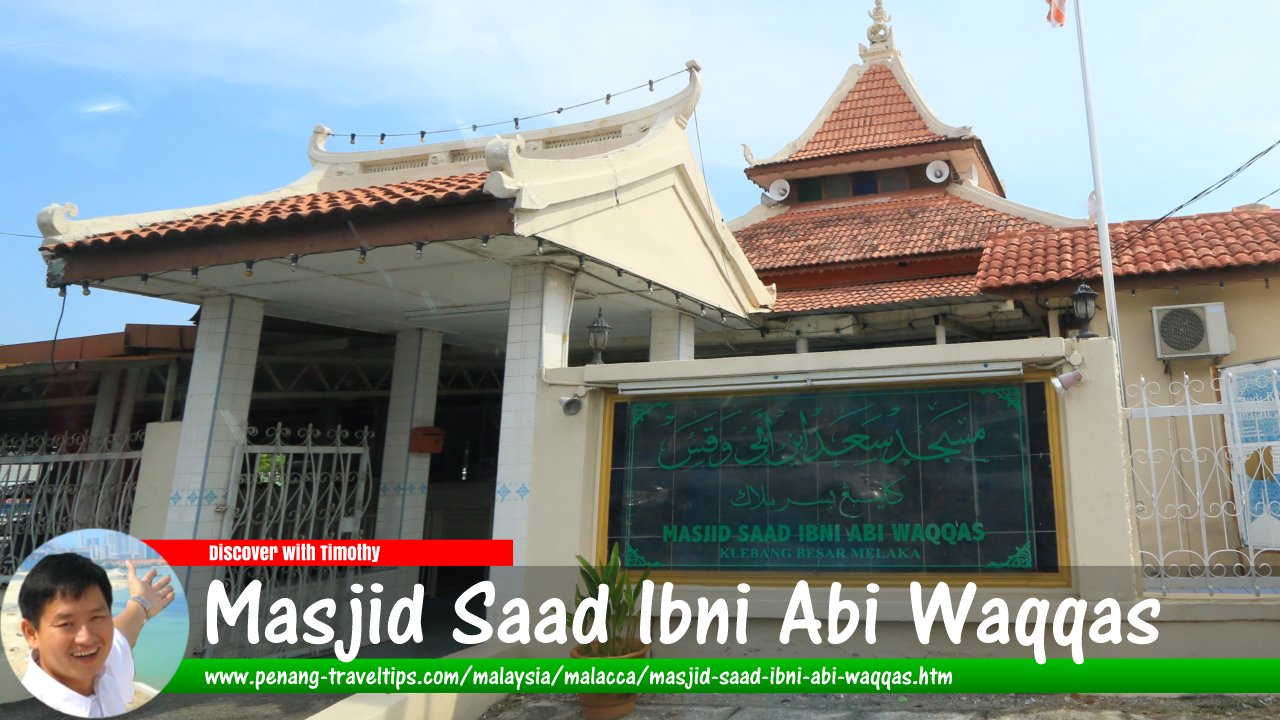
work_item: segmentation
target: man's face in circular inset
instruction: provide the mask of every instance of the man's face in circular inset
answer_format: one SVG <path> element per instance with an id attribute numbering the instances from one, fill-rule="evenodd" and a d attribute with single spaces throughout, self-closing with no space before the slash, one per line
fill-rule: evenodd
<path id="1" fill-rule="evenodd" d="M 61 594 L 46 604 L 41 613 L 37 627 L 25 620 L 22 623 L 22 631 L 41 668 L 61 684 L 83 695 L 92 695 L 94 677 L 102 671 L 113 643 L 114 625 L 110 610 L 101 589 L 96 586 L 89 586 L 78 599 Z"/>

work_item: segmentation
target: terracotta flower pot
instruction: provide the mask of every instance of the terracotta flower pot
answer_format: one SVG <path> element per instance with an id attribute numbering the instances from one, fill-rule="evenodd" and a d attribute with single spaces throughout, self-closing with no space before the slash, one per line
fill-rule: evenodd
<path id="1" fill-rule="evenodd" d="M 587 720 L 615 720 L 625 717 L 634 711 L 638 695 L 637 693 L 584 693 L 579 695 L 583 717 Z M 633 650 L 625 655 L 609 656 L 624 659 L 637 659 L 647 657 L 650 648 L 648 645 L 635 645 Z M 608 659 L 584 651 L 588 646 L 581 645 L 572 649 L 570 654 L 573 659 L 593 658 Z"/>

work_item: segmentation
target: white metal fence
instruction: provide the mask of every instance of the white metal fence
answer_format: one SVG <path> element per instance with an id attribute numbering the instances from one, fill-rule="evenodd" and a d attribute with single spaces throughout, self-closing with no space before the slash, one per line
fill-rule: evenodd
<path id="1" fill-rule="evenodd" d="M 278 424 L 261 433 L 253 427 L 247 431 L 248 444 L 242 447 L 226 536 L 233 539 L 346 540 L 366 538 L 372 534 L 374 483 L 371 474 L 368 429 L 322 431 L 311 426 L 295 432 Z M 263 582 L 261 606 L 267 609 L 278 598 L 290 598 L 301 608 L 323 598 L 341 598 L 346 592 L 354 567 L 226 567 L 217 571 L 226 584 L 228 595 L 235 598 L 255 579 Z M 219 643 L 220 656 L 261 654 L 265 647 L 277 654 L 312 651 L 310 646 L 281 650 L 279 645 L 249 645 L 240 628 Z M 338 602 L 340 611 L 347 603 Z"/>
<path id="2" fill-rule="evenodd" d="M 1141 547 L 1141 558 L 1148 591 L 1164 593 L 1196 592 L 1260 595 L 1280 592 L 1273 566 L 1280 543 L 1280 487 L 1275 470 L 1280 459 L 1280 378 L 1274 368 L 1247 367 L 1223 369 L 1213 383 L 1184 376 L 1164 384 L 1142 380 L 1126 389 L 1130 400 L 1129 427 L 1132 475 Z"/>
<path id="3" fill-rule="evenodd" d="M 0 584 L 7 583 L 21 561 L 50 538 L 75 529 L 104 528 L 128 532 L 145 436 L 145 430 L 129 434 L 97 435 L 81 433 L 0 435 Z"/>

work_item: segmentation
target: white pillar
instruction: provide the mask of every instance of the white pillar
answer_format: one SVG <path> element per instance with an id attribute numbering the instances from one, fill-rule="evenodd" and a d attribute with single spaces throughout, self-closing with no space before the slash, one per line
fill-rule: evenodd
<path id="1" fill-rule="evenodd" d="M 264 311 L 262 300 L 233 296 L 210 297 L 202 303 L 171 487 L 167 489 L 168 505 L 162 537 L 169 539 L 202 539 L 222 537 L 225 524 L 234 511 L 232 507 L 238 449 L 244 442 Z M 214 568 L 190 567 L 178 573 L 188 597 L 192 633 L 197 646 L 204 646 L 205 588 L 213 577 Z"/>
<path id="2" fill-rule="evenodd" d="M 809 338 L 797 334 L 795 345 L 795 352 L 799 354 L 809 353 Z"/>
<path id="3" fill-rule="evenodd" d="M 246 427 L 263 317 L 263 303 L 259 300 L 233 296 L 220 296 L 205 300 L 202 306 L 183 416 L 183 421 L 164 537 L 172 539 L 217 537 L 221 533 L 224 513 L 216 512 L 214 506 L 227 503 L 235 469 L 232 465 L 238 445 L 242 444 Z"/>
<path id="4" fill-rule="evenodd" d="M 514 564 L 519 566 L 525 563 L 530 522 L 529 499 L 535 490 L 532 474 L 532 460 L 534 436 L 534 407 L 540 368 L 566 367 L 570 316 L 572 309 L 574 276 L 551 265 L 522 265 L 512 268 L 511 286 L 494 516 L 492 538 L 514 540 Z"/>
<path id="5" fill-rule="evenodd" d="M 651 311 L 649 358 L 651 362 L 694 359 L 694 318 L 676 310 L 661 309 Z"/>
<path id="6" fill-rule="evenodd" d="M 410 428 L 434 425 L 435 419 L 443 335 L 436 331 L 414 329 L 397 332 L 380 485 L 380 491 L 375 536 L 380 539 L 420 539 L 422 535 L 428 488 L 428 479 L 431 455 L 409 453 Z"/>

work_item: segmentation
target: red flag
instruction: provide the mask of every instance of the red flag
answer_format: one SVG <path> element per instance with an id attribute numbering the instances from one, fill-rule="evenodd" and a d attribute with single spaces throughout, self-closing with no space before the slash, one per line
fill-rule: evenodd
<path id="1" fill-rule="evenodd" d="M 1066 8 L 1067 0 L 1046 0 L 1049 6 L 1047 18 L 1051 25 L 1056 27 L 1060 27 L 1064 25 L 1066 20 Z"/>

